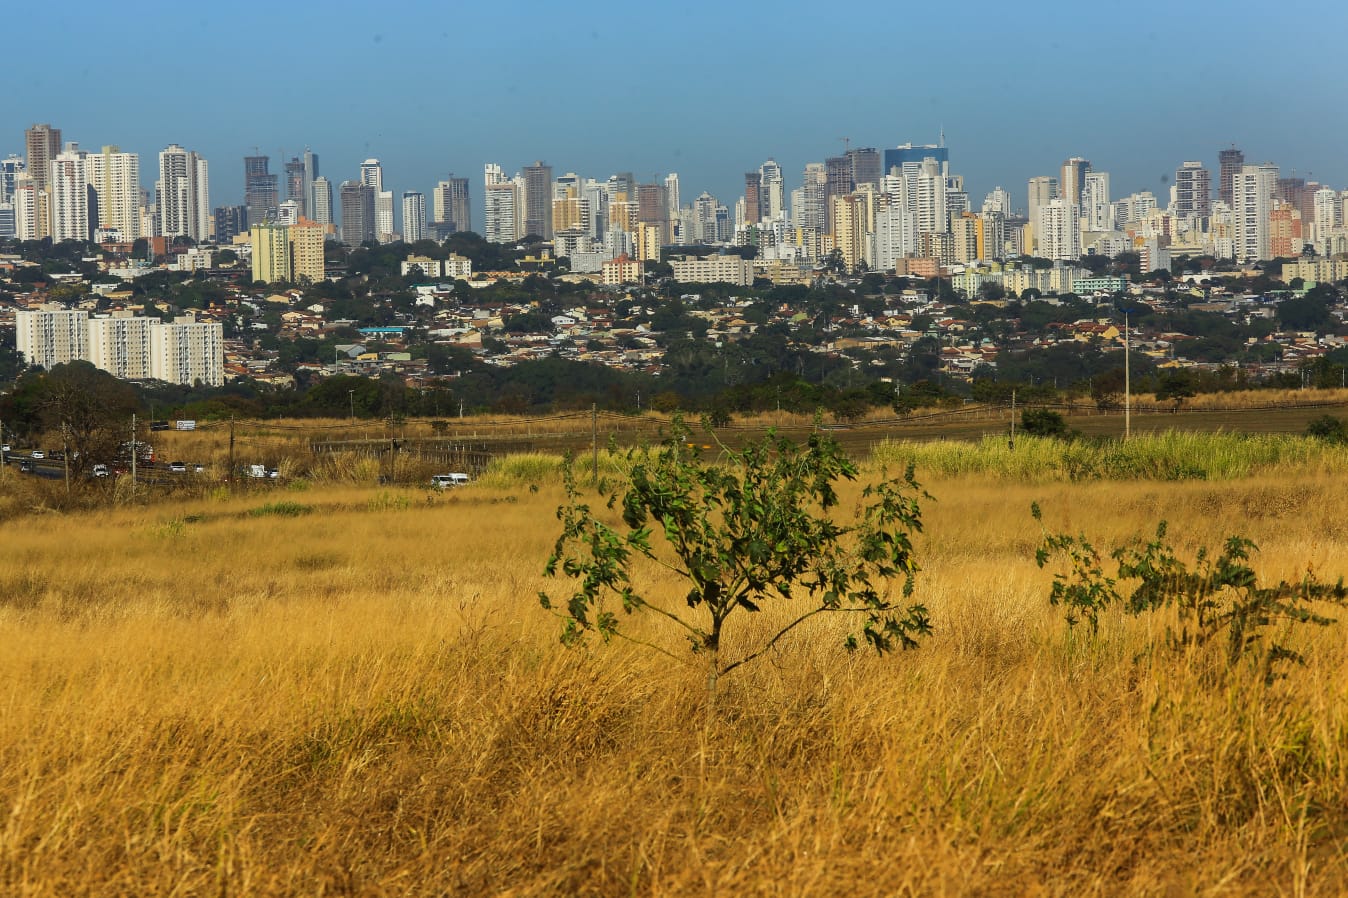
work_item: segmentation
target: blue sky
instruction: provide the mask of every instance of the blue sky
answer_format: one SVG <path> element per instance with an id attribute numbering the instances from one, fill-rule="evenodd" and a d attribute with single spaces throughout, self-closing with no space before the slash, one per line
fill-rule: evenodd
<path id="1" fill-rule="evenodd" d="M 23 151 L 23 128 L 48 121 L 88 149 L 111 143 L 142 154 L 142 179 L 154 182 L 157 151 L 175 141 L 210 160 L 212 205 L 242 201 L 242 156 L 259 146 L 281 169 L 281 158 L 312 146 L 333 183 L 356 176 L 361 159 L 377 155 L 384 163 L 386 188 L 427 192 L 449 172 L 470 178 L 475 216 L 480 216 L 482 164 L 493 160 L 512 172 L 536 159 L 595 178 L 630 170 L 640 179 L 677 170 L 685 203 L 706 188 L 731 205 L 745 172 L 772 156 L 796 187 L 804 164 L 841 152 L 844 135 L 857 147 L 935 141 L 941 128 L 975 205 L 999 183 L 1023 206 L 1026 180 L 1080 154 L 1111 174 L 1114 196 L 1150 188 L 1165 202 L 1168 180 L 1183 159 L 1202 159 L 1215 169 L 1217 151 L 1235 142 L 1252 162 L 1268 160 L 1341 189 L 1348 186 L 1348 118 L 1342 108 L 1344 7 L 1329 2 L 1096 2 L 781 3 L 449 2 L 108 3 L 70 2 L 25 5 L 23 27 L 0 47 L 7 75 L 0 89 L 0 154 Z"/>

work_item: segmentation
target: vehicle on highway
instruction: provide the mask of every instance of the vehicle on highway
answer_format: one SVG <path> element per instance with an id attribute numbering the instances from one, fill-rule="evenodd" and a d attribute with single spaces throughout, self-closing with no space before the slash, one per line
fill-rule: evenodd
<path id="1" fill-rule="evenodd" d="M 107 464 L 95 464 L 91 470 L 91 475 L 96 478 L 110 477 L 110 470 Z"/>
<path id="2" fill-rule="evenodd" d="M 169 463 L 169 471 L 172 473 L 187 473 L 187 467 L 186 463 L 179 461 L 174 461 Z"/>
<path id="3" fill-rule="evenodd" d="M 204 465 L 200 464 L 195 464 L 193 467 L 193 473 L 200 474 L 205 473 L 205 469 Z"/>
<path id="4" fill-rule="evenodd" d="M 33 468 L 32 461 L 25 459 L 20 462 L 19 468 L 20 472 L 32 472 Z"/>
<path id="5" fill-rule="evenodd" d="M 29 454 L 30 459 L 35 460 L 42 460 L 46 458 L 46 453 L 41 449 L 32 449 Z"/>
<path id="6" fill-rule="evenodd" d="M 453 473 L 433 475 L 431 479 L 431 484 L 433 488 L 440 489 L 446 489 L 469 483 L 469 478 L 466 473 L 458 472 Z"/>

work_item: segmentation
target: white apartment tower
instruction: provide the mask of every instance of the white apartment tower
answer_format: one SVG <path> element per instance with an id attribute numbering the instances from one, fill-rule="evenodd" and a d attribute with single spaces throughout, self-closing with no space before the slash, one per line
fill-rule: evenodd
<path id="1" fill-rule="evenodd" d="M 141 380 L 151 378 L 150 351 L 150 330 L 158 322 L 153 319 L 133 316 L 128 312 L 114 312 L 110 318 L 93 318 L 88 321 L 88 360 L 96 367 L 122 379 Z"/>
<path id="2" fill-rule="evenodd" d="M 160 224 L 159 233 L 168 238 L 184 236 L 200 241 L 210 237 L 213 224 L 210 207 L 207 162 L 195 153 L 174 144 L 159 153 L 160 177 L 156 184 L 157 200 Z"/>
<path id="3" fill-rule="evenodd" d="M 82 310 L 67 310 L 53 303 L 38 310 L 20 310 L 15 313 L 16 327 L 16 347 L 23 356 L 27 364 L 49 369 L 56 365 L 86 358 L 88 313 Z"/>
<path id="4" fill-rule="evenodd" d="M 1080 258 L 1080 239 L 1077 207 L 1065 198 L 1060 197 L 1049 201 L 1047 205 L 1040 207 L 1040 218 L 1042 233 L 1038 239 L 1039 253 L 1041 257 L 1056 261 L 1072 261 Z"/>
<path id="5" fill-rule="evenodd" d="M 211 386 L 221 386 L 224 381 L 223 326 L 219 323 L 197 323 L 192 315 L 178 317 L 172 324 L 158 324 L 150 328 L 151 377 L 165 382 L 190 385 L 198 381 Z"/>
<path id="6" fill-rule="evenodd" d="M 403 239 L 408 243 L 412 243 L 426 238 L 426 206 L 424 193 L 407 191 L 402 194 Z"/>
<path id="7" fill-rule="evenodd" d="M 1110 178 L 1108 172 L 1096 171 L 1089 171 L 1085 174 L 1080 212 L 1082 230 L 1098 232 L 1113 230 L 1113 220 L 1110 196 Z"/>
<path id="8" fill-rule="evenodd" d="M 54 243 L 68 240 L 87 241 L 91 238 L 88 203 L 88 181 L 84 155 L 72 147 L 59 154 L 51 161 L 48 182 L 51 236 Z"/>
<path id="9" fill-rule="evenodd" d="M 333 223 L 332 185 L 326 177 L 319 176 L 313 179 L 312 188 L 312 220 L 320 224 L 328 225 Z"/>
<path id="10" fill-rule="evenodd" d="M 1271 255 L 1271 234 L 1269 223 L 1279 176 L 1279 167 L 1270 163 L 1255 165 L 1244 165 L 1234 174 L 1233 217 L 1236 261 L 1243 263 L 1269 259 Z"/>
<path id="11" fill-rule="evenodd" d="M 142 236 L 140 224 L 140 175 L 138 154 L 121 152 L 117 146 L 104 146 L 99 153 L 91 153 L 86 156 L 86 169 L 90 185 L 94 190 L 98 200 L 98 228 L 117 230 L 122 241 L 131 242 Z"/>

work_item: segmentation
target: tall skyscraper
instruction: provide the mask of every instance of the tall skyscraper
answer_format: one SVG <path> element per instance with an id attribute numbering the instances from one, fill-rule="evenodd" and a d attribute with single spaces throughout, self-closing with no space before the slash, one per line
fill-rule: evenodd
<path id="1" fill-rule="evenodd" d="M 1039 237 L 1039 246 L 1038 255 L 1054 261 L 1073 261 L 1080 257 L 1080 237 L 1077 216 L 1078 205 L 1069 202 L 1066 198 L 1060 197 L 1051 200 L 1039 210 L 1042 233 Z"/>
<path id="2" fill-rule="evenodd" d="M 826 227 L 831 233 L 833 229 L 835 199 L 850 194 L 855 186 L 852 180 L 852 164 L 848 156 L 826 157 L 825 163 L 824 206 L 825 212 L 828 217 Z"/>
<path id="3" fill-rule="evenodd" d="M 669 173 L 664 180 L 667 209 L 667 218 L 669 222 L 669 227 L 667 233 L 667 240 L 672 243 L 679 242 L 681 235 L 677 234 L 681 213 L 681 205 L 679 185 L 679 177 L 677 173 Z"/>
<path id="4" fill-rule="evenodd" d="M 452 174 L 446 179 L 438 182 L 433 194 L 433 220 L 446 233 L 472 230 L 468 178 L 455 178 Z"/>
<path id="5" fill-rule="evenodd" d="M 50 164 L 62 150 L 61 141 L 61 129 L 53 128 L 48 124 L 35 124 L 25 131 L 27 170 L 35 186 L 41 189 L 46 189 L 50 175 Z"/>
<path id="6" fill-rule="evenodd" d="M 426 207 L 424 194 L 413 191 L 405 191 L 402 195 L 403 239 L 406 243 L 412 243 L 426 238 Z"/>
<path id="7" fill-rule="evenodd" d="M 879 151 L 874 148 L 853 148 L 848 150 L 845 155 L 850 159 L 852 171 L 852 182 L 858 187 L 863 184 L 872 184 L 878 187 L 882 176 L 882 160 Z"/>
<path id="8" fill-rule="evenodd" d="M 250 227 L 252 277 L 254 281 L 261 281 L 266 283 L 287 282 L 293 280 L 289 236 L 289 226 L 268 221 Z"/>
<path id="9" fill-rule="evenodd" d="M 1219 152 L 1218 191 L 1218 198 L 1229 207 L 1234 206 L 1234 179 L 1244 165 L 1244 153 L 1233 146 Z"/>
<path id="10" fill-rule="evenodd" d="M 1182 219 L 1187 217 L 1208 218 L 1211 212 L 1211 172 L 1199 161 L 1185 161 L 1176 171 L 1174 180 L 1176 201 L 1175 214 Z"/>
<path id="11" fill-rule="evenodd" d="M 760 208 L 761 186 L 761 173 L 756 171 L 745 172 L 744 178 L 745 182 L 744 201 L 744 226 L 756 225 L 763 216 Z"/>
<path id="12" fill-rule="evenodd" d="M 787 213 L 783 178 L 780 165 L 770 158 L 761 165 L 759 171 L 759 211 L 760 219 L 779 220 Z"/>
<path id="13" fill-rule="evenodd" d="M 521 200 L 519 185 L 513 181 L 499 181 L 494 183 L 489 180 L 484 189 L 484 238 L 488 241 L 496 243 L 511 243 L 520 239 L 523 235 L 519 233 Z"/>
<path id="14" fill-rule="evenodd" d="M 316 176 L 311 187 L 312 205 L 312 220 L 323 225 L 332 224 L 334 220 L 333 215 L 333 202 L 331 182 L 324 176 Z"/>
<path id="15" fill-rule="evenodd" d="M 1110 192 L 1110 177 L 1108 172 L 1088 171 L 1085 176 L 1082 192 L 1082 200 L 1080 208 L 1080 222 L 1083 230 L 1096 232 L 1114 230 Z"/>
<path id="16" fill-rule="evenodd" d="M 1080 157 L 1071 157 L 1062 164 L 1059 185 L 1059 196 L 1075 206 L 1081 207 L 1086 174 L 1091 171 L 1091 163 L 1087 160 Z"/>
<path id="17" fill-rule="evenodd" d="M 248 210 L 249 227 L 275 217 L 279 201 L 277 176 L 269 172 L 269 157 L 260 155 L 244 156 L 245 182 L 245 204 Z"/>
<path id="18" fill-rule="evenodd" d="M 532 166 L 526 166 L 523 170 L 524 179 L 525 229 L 526 235 L 534 235 L 550 241 L 553 236 L 551 216 L 552 184 L 552 168 L 537 160 Z"/>
<path id="19" fill-rule="evenodd" d="M 299 216 L 308 216 L 308 194 L 305 174 L 306 170 L 305 163 L 298 157 L 292 157 L 284 166 L 286 192 L 286 199 L 297 204 Z"/>
<path id="20" fill-rule="evenodd" d="M 943 142 L 938 145 L 914 145 L 910 143 L 886 149 L 883 154 L 882 176 L 892 174 L 896 168 L 902 170 L 905 163 L 920 164 L 925 158 L 934 158 L 939 165 L 943 176 L 949 174 L 949 151 Z"/>
<path id="21" fill-rule="evenodd" d="M 1236 262 L 1247 263 L 1272 258 L 1272 244 L 1269 224 L 1279 175 L 1278 167 L 1270 163 L 1255 165 L 1243 165 L 1233 178 L 1233 218 Z"/>
<path id="22" fill-rule="evenodd" d="M 51 221 L 51 235 L 53 243 L 68 240 L 87 241 L 92 239 L 89 211 L 89 182 L 86 170 L 85 155 L 72 148 L 58 154 L 49 166 L 48 190 Z"/>
<path id="23" fill-rule="evenodd" d="M 341 219 L 342 241 L 349 246 L 356 247 L 366 242 L 375 240 L 375 228 L 374 189 L 367 184 L 353 181 L 345 181 L 340 187 Z"/>
<path id="24" fill-rule="evenodd" d="M 383 190 L 382 166 L 378 158 L 368 158 L 360 165 L 360 183 L 378 192 Z"/>
<path id="25" fill-rule="evenodd" d="M 1042 227 L 1041 218 L 1041 210 L 1051 201 L 1059 195 L 1057 178 L 1045 176 L 1029 178 L 1027 210 L 1033 238 L 1036 244 L 1041 242 Z"/>
<path id="26" fill-rule="evenodd" d="M 307 217 L 316 221 L 316 205 L 313 194 L 313 183 L 320 175 L 318 154 L 313 153 L 307 146 L 302 156 L 303 166 L 303 193 L 305 200 L 305 213 Z M 328 220 L 331 221 L 330 204 L 330 195 Z"/>
<path id="27" fill-rule="evenodd" d="M 209 198 L 208 162 L 194 153 L 174 144 L 159 153 L 160 177 L 156 183 L 157 205 L 160 224 L 159 233 L 168 238 L 185 236 L 199 242 L 209 237 L 212 223 Z"/>
<path id="28" fill-rule="evenodd" d="M 141 237 L 140 204 L 140 175 L 138 154 L 121 152 L 118 146 L 104 146 L 99 153 L 88 154 L 85 161 L 89 183 L 97 195 L 98 220 L 95 224 L 98 228 L 118 230 L 121 241 L 131 242 Z"/>

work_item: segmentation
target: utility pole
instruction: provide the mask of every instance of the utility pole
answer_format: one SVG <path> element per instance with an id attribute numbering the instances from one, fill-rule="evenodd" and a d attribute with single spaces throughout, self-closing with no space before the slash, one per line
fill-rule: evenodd
<path id="1" fill-rule="evenodd" d="M 1015 446 L 1015 419 L 1016 397 L 1016 391 L 1013 389 L 1011 396 L 1011 410 L 1010 433 L 1010 437 L 1008 445 L 1010 450 L 1014 452 Z"/>
<path id="2" fill-rule="evenodd" d="M 131 417 L 131 488 L 130 492 L 133 499 L 135 494 L 136 486 L 138 449 L 136 419 L 135 412 Z"/>
<path id="3" fill-rule="evenodd" d="M 68 497 L 70 490 L 69 450 L 67 425 L 64 421 L 62 424 L 62 454 L 64 478 L 65 491 Z"/>
<path id="4" fill-rule="evenodd" d="M 232 482 L 235 469 L 235 458 L 234 454 L 235 440 L 235 416 L 231 415 L 230 422 L 228 464 L 228 468 L 226 478 L 226 482 Z"/>
<path id="5" fill-rule="evenodd" d="M 597 430 L 597 403 L 592 403 L 592 460 L 593 464 L 592 475 L 592 483 L 597 486 L 598 472 Z"/>

